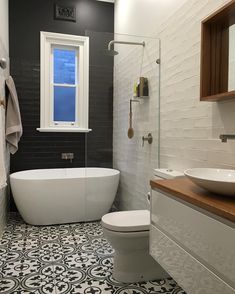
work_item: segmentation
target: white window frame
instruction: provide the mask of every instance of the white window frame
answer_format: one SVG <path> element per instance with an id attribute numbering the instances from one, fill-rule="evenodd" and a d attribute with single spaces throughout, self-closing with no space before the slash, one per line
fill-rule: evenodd
<path id="1" fill-rule="evenodd" d="M 40 80 L 40 128 L 36 129 L 41 132 L 88 132 L 92 130 L 88 128 L 89 92 L 89 37 L 80 36 L 46 32 L 40 32 L 41 50 L 40 73 L 41 71 Z M 60 48 L 70 49 L 72 48 L 76 50 L 79 55 L 79 62 L 76 56 L 76 79 L 75 83 L 76 91 L 76 98 L 75 121 L 74 123 L 68 122 L 55 122 L 53 118 L 54 116 L 53 94 L 55 85 L 53 78 L 53 47 Z M 71 85 L 64 84 L 59 86 L 66 86 L 70 87 Z M 77 81 L 77 72 L 79 76 L 79 81 Z"/>

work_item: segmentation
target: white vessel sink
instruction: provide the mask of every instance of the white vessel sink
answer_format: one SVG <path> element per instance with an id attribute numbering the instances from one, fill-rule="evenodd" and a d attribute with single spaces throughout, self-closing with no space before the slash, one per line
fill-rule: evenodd
<path id="1" fill-rule="evenodd" d="M 185 175 L 196 184 L 201 187 L 211 192 L 224 195 L 227 196 L 234 196 L 235 198 L 235 170 L 220 169 L 208 168 L 192 168 L 194 169 L 189 169 L 184 172 Z"/>

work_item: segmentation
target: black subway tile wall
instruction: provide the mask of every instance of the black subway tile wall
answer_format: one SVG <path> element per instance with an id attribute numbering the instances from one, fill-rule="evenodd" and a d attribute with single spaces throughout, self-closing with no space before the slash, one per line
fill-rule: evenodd
<path id="1" fill-rule="evenodd" d="M 63 0 L 59 1 L 45 0 L 10 0 L 9 8 L 10 22 L 10 48 L 11 70 L 17 89 L 21 111 L 23 126 L 23 135 L 19 145 L 19 151 L 11 157 L 11 172 L 29 169 L 74 167 L 95 166 L 112 167 L 112 135 L 113 113 L 113 59 L 104 56 L 103 51 L 109 40 L 113 40 L 114 14 L 113 4 L 92 0 Z M 89 36 L 90 42 L 89 121 L 89 127 L 93 130 L 89 134 L 79 133 L 41 133 L 36 130 L 40 125 L 40 31 L 44 31 Z M 78 21 L 74 22 L 54 20 L 54 3 L 70 7 L 76 7 Z M 62 152 L 73 152 L 75 157 L 72 163 L 61 159 Z"/>
<path id="2" fill-rule="evenodd" d="M 90 44 L 90 67 L 89 71 L 90 75 L 89 97 L 95 102 L 90 101 L 89 106 L 89 125 L 93 132 L 88 133 L 86 139 L 87 139 L 86 143 L 87 161 L 87 166 L 108 167 L 112 167 L 112 147 L 113 125 L 113 58 L 104 54 L 104 50 L 106 49 L 108 44 L 114 37 L 113 33 L 96 32 L 87 30 L 85 34 L 89 36 Z"/>
<path id="3" fill-rule="evenodd" d="M 35 62 L 29 62 L 25 60 L 18 61 L 14 59 L 11 63 L 11 70 L 14 78 L 18 93 L 20 104 L 23 128 L 23 135 L 20 142 L 18 151 L 15 155 L 11 156 L 11 172 L 28 169 L 49 168 L 55 168 L 81 166 L 85 166 L 85 135 L 78 133 L 41 133 L 35 129 L 39 127 L 40 121 L 40 77 L 39 64 Z M 72 164 L 67 161 L 61 160 L 61 152 L 74 152 L 75 158 Z"/>

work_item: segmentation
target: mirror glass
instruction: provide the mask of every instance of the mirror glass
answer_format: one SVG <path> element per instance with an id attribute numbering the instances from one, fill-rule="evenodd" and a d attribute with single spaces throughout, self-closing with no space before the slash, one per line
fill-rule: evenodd
<path id="1" fill-rule="evenodd" d="M 228 91 L 234 91 L 235 89 L 235 24 L 229 27 L 229 68 L 228 85 Z"/>

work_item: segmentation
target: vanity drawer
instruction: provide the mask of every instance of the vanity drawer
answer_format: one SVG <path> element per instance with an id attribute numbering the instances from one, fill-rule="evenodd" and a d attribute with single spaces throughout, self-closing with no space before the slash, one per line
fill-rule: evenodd
<path id="1" fill-rule="evenodd" d="M 210 216 L 187 203 L 182 202 L 173 198 L 173 197 L 158 191 L 152 190 L 151 205 L 151 223 L 191 255 L 212 272 L 223 280 L 233 288 L 235 288 L 235 233 L 234 224 L 228 225 Z"/>
<path id="2" fill-rule="evenodd" d="M 150 225 L 150 253 L 157 262 L 169 273 L 186 292 L 188 294 L 234 294 L 235 292 L 230 286 L 225 283 L 217 276 L 208 269 L 172 240 L 168 238 L 165 234 L 155 227 L 156 226 Z"/>

